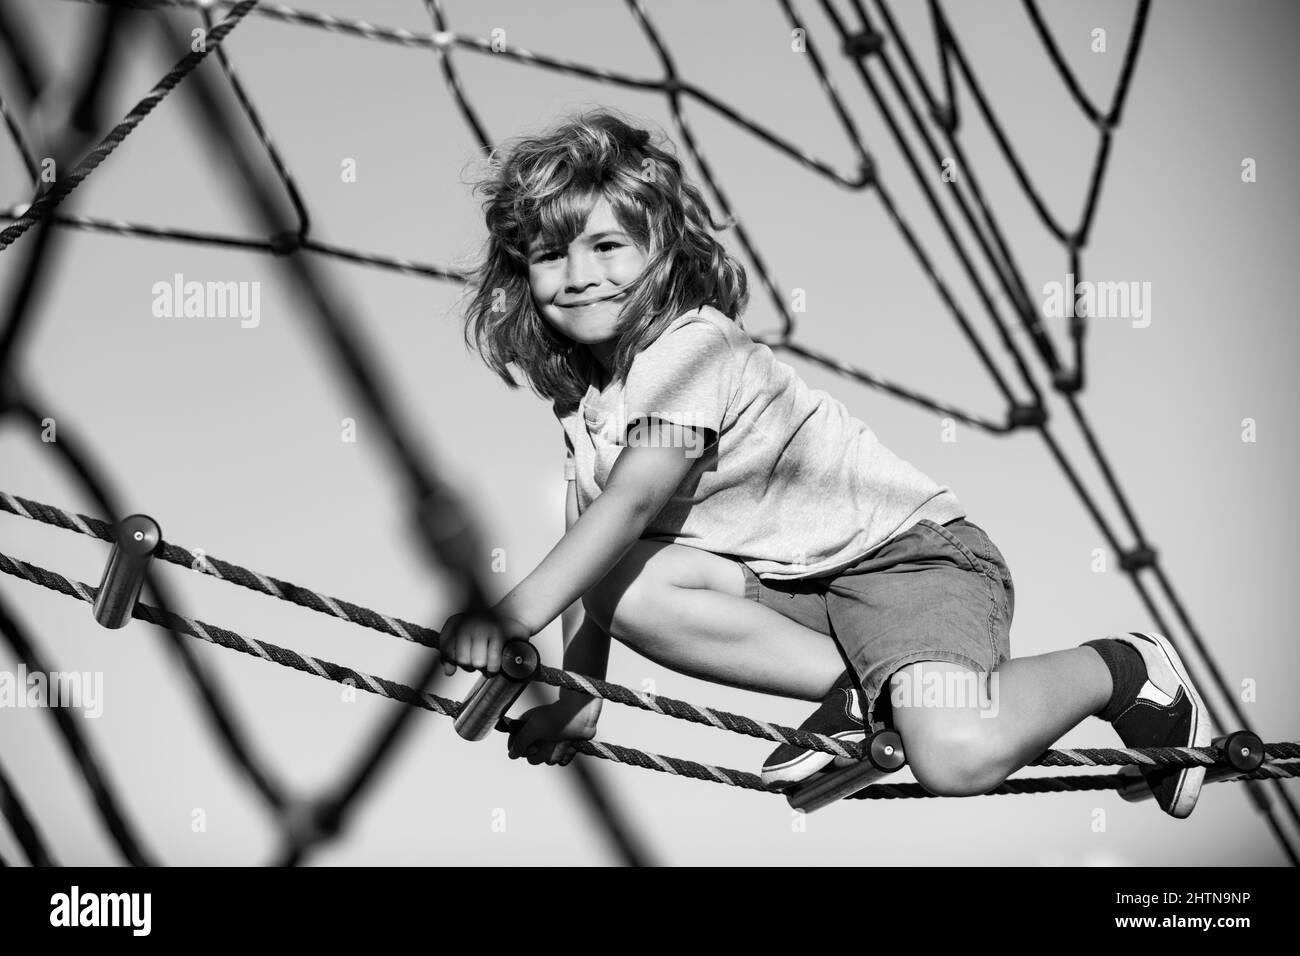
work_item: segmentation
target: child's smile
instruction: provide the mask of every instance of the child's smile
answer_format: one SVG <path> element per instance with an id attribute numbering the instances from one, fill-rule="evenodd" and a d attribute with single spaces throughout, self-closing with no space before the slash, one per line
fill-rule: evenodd
<path id="1" fill-rule="evenodd" d="M 582 233 L 574 238 L 567 249 L 553 248 L 541 244 L 529 250 L 529 282 L 538 312 L 558 331 L 574 341 L 588 346 L 602 364 L 617 344 L 623 304 L 627 297 L 627 286 L 641 275 L 647 256 L 633 243 L 616 218 L 607 200 L 602 197 L 593 208 Z"/>

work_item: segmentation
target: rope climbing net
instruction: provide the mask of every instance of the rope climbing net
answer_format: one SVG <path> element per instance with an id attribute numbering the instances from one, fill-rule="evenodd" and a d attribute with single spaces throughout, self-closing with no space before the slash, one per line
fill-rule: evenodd
<path id="1" fill-rule="evenodd" d="M 39 423 L 35 388 L 19 376 L 12 357 L 30 318 L 29 301 L 47 262 L 54 226 L 268 253 L 283 258 L 290 279 L 310 301 L 319 333 L 380 426 L 402 475 L 427 558 L 463 586 L 469 609 L 486 609 L 483 588 L 470 569 L 478 545 L 453 492 L 418 455 L 349 317 L 315 261 L 334 258 L 435 280 L 464 282 L 452 268 L 323 242 L 313 236 L 306 203 L 222 43 L 249 15 L 368 41 L 434 52 L 463 120 L 485 153 L 493 143 L 457 72 L 453 53 L 485 54 L 618 87 L 666 96 L 677 137 L 740 246 L 781 323 L 764 344 L 994 435 L 1032 428 L 1041 437 L 1112 549 L 1160 631 L 1176 641 L 1176 630 L 1154 602 L 1141 572 L 1151 573 L 1240 728 L 1250 725 L 1158 561 L 1078 400 L 1085 383 L 1086 310 L 1077 306 L 1068 326 L 1073 356 L 1067 364 L 1038 310 L 961 137 L 967 97 L 1044 226 L 1064 249 L 1077 280 L 1145 27 L 1150 0 L 1137 0 L 1118 81 L 1105 109 L 1091 102 L 1061 54 L 1034 0 L 1022 0 L 1026 17 L 1079 111 L 1098 132 L 1083 210 L 1073 226 L 1055 216 L 1016 150 L 939 0 L 927 3 L 942 85 L 934 89 L 920 70 L 915 46 L 885 0 L 850 0 L 851 18 L 826 0 L 817 4 L 889 133 L 1016 371 L 1022 399 L 1002 372 L 890 191 L 793 0 L 775 0 L 793 30 L 802 31 L 810 66 L 854 156 L 849 170 L 809 153 L 683 77 L 641 0 L 626 0 L 627 8 L 662 67 L 662 77 L 648 78 L 578 63 L 451 31 L 439 0 L 422 0 L 432 31 L 396 29 L 252 0 L 79 0 L 107 8 L 68 120 L 49 145 L 71 173 L 42 184 L 38 151 L 2 94 L 0 113 L 31 180 L 34 195 L 1 211 L 0 252 L 30 232 L 24 266 L 0 327 L 0 412 Z M 689 100 L 725 118 L 810 173 L 847 190 L 870 193 L 920 265 L 1007 403 L 1002 419 L 962 409 L 797 342 L 795 317 L 743 217 L 736 214 L 691 131 L 682 108 Z M 133 616 L 163 626 L 203 700 L 220 740 L 286 829 L 285 864 L 341 831 L 346 813 L 417 708 L 456 717 L 463 704 L 427 691 L 436 674 L 436 656 L 408 683 L 391 682 L 174 613 L 163 582 L 148 576 L 155 603 L 135 605 Z M 202 674 L 178 636 L 182 633 L 404 702 L 351 772 L 325 799 L 295 802 L 253 754 L 214 681 Z M 63 212 L 59 206 L 182 81 L 192 90 L 207 126 L 238 171 L 247 204 L 264 222 L 262 237 L 235 236 Z M 197 11 L 207 31 L 203 49 L 188 53 L 107 135 L 96 141 L 104 78 L 115 65 L 114 44 L 139 22 L 122 14 L 129 8 Z M 858 759 L 862 748 L 543 666 L 539 680 L 673 717 Z M 219 578 L 413 642 L 431 646 L 433 631 L 209 557 L 198 568 Z M 1135 543 L 1125 548 L 1049 427 L 1047 396 L 1030 362 L 1035 358 L 1082 435 Z M 1219 755 L 1210 748 L 1050 750 L 1036 766 L 1214 765 Z M 1260 782 L 1266 778 L 1298 827 L 1300 812 L 1276 779 L 1293 775 L 1297 744 L 1265 744 L 1268 764 L 1240 778 L 1293 864 L 1299 861 Z M 577 747 L 587 755 L 750 789 L 764 789 L 754 775 L 593 741 Z M 86 744 L 64 727 L 111 832 L 130 862 L 148 862 Z M 2 510 L 112 541 L 109 523 L 2 493 Z M 591 806 L 627 862 L 644 859 L 613 804 L 581 762 L 574 765 Z M 0 37 L 29 102 L 44 86 L 43 66 L 26 54 L 21 28 L 0 10 Z M 89 452 L 61 439 L 59 451 L 105 514 L 122 514 Z M 97 589 L 1 554 L 0 570 L 93 603 Z M 1009 779 L 993 793 L 1115 788 L 1117 776 Z M 18 833 L 36 837 L 12 784 L 0 768 L 0 798 Z M 271 186 L 238 144 L 241 123 L 252 131 L 276 174 Z M 0 601 L 0 625 L 27 661 L 37 653 Z M 223 106 L 212 77 L 196 68 L 211 55 L 240 111 Z M 855 797 L 929 796 L 917 785 L 875 785 Z M 164 542 L 159 558 L 194 568 L 196 554 Z M 190 49 L 188 40 L 157 17 L 155 25 L 173 50 Z M 932 172 L 950 157 L 964 175 L 941 187 Z M 941 188 L 972 238 L 970 250 L 941 198 Z M 1027 355 L 1013 335 L 1017 321 L 1032 347 Z M 290 225 L 277 213 L 286 199 L 295 219 Z M 1220 728 L 1228 724 L 1210 702 L 1210 717 Z M 888 89 L 903 106 L 895 111 L 884 94 Z M 994 278 L 986 283 L 976 261 Z"/>

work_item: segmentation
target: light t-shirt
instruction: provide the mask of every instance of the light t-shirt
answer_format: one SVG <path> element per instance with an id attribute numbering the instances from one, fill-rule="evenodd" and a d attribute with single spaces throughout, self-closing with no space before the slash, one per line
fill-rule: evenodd
<path id="1" fill-rule="evenodd" d="M 653 342 L 635 356 L 624 384 L 610 383 L 603 392 L 592 385 L 576 409 L 559 417 L 566 439 L 565 478 L 576 481 L 580 513 L 601 493 L 622 448 L 649 440 L 635 422 L 651 417 L 711 431 L 708 447 L 686 450 L 695 459 L 683 482 L 643 531 L 642 538 L 686 545 L 741 560 L 763 579 L 780 580 L 828 575 L 849 566 L 925 517 L 941 524 L 966 515 L 954 493 L 887 449 L 869 428 L 826 392 L 809 388 L 797 373 L 720 311 L 705 306 L 678 318 Z"/>

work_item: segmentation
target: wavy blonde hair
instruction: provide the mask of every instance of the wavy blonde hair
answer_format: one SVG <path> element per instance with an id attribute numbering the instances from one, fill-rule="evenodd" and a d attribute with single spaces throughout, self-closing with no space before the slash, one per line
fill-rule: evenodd
<path id="1" fill-rule="evenodd" d="M 557 331 L 538 313 L 531 295 L 527 252 L 531 241 L 565 249 L 583 228 L 599 198 L 607 199 L 621 227 L 648 258 L 643 272 L 631 285 L 621 313 L 620 339 L 611 362 L 611 380 L 624 380 L 634 357 L 677 317 L 707 304 L 738 321 L 749 298 L 745 268 L 713 237 L 714 226 L 700 191 L 688 179 L 666 140 L 656 145 L 650 133 L 605 108 L 577 115 L 540 134 L 521 136 L 492 151 L 486 176 L 474 183 L 474 192 L 485 196 L 482 207 L 489 236 L 482 259 L 469 273 L 471 298 L 464 319 L 465 341 L 511 389 L 520 386 L 508 366 L 513 363 L 538 395 L 550 400 L 561 414 L 576 407 L 599 368 L 590 350 Z"/>

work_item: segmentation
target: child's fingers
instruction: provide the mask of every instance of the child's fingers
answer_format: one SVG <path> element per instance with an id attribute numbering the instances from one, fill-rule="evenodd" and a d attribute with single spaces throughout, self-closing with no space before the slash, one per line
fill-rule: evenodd
<path id="1" fill-rule="evenodd" d="M 525 753 L 534 743 L 537 733 L 533 726 L 534 721 L 528 720 L 510 736 L 508 744 L 508 754 L 511 759 L 516 758 Z"/>
<path id="2" fill-rule="evenodd" d="M 455 614 L 447 620 L 439 638 L 439 648 L 442 655 L 444 673 L 448 676 L 454 675 L 458 666 L 468 668 L 472 665 L 472 644 L 475 631 L 475 621 L 464 614 Z"/>
<path id="3" fill-rule="evenodd" d="M 454 628 L 445 627 L 438 638 L 438 648 L 444 674 L 449 677 L 454 674 L 456 668 L 452 653 L 454 642 Z"/>
<path id="4" fill-rule="evenodd" d="M 466 629 L 471 635 L 471 647 L 468 664 L 475 669 L 483 671 L 488 675 L 496 675 L 500 670 L 504 646 L 507 639 L 503 629 L 491 620 L 481 619 L 469 624 Z"/>
<path id="5" fill-rule="evenodd" d="M 481 670 L 486 669 L 489 661 L 489 645 L 493 629 L 490 623 L 478 619 L 473 625 L 470 640 L 470 648 L 468 662 L 473 668 Z"/>
<path id="6" fill-rule="evenodd" d="M 453 660 L 462 667 L 471 667 L 473 662 L 473 633 L 469 627 L 463 627 L 458 629 L 454 642 Z"/>
<path id="7" fill-rule="evenodd" d="M 485 663 L 486 673 L 494 675 L 500 671 L 504 645 L 506 640 L 504 635 L 500 630 L 493 628 L 491 633 L 486 643 L 485 654 Z"/>

